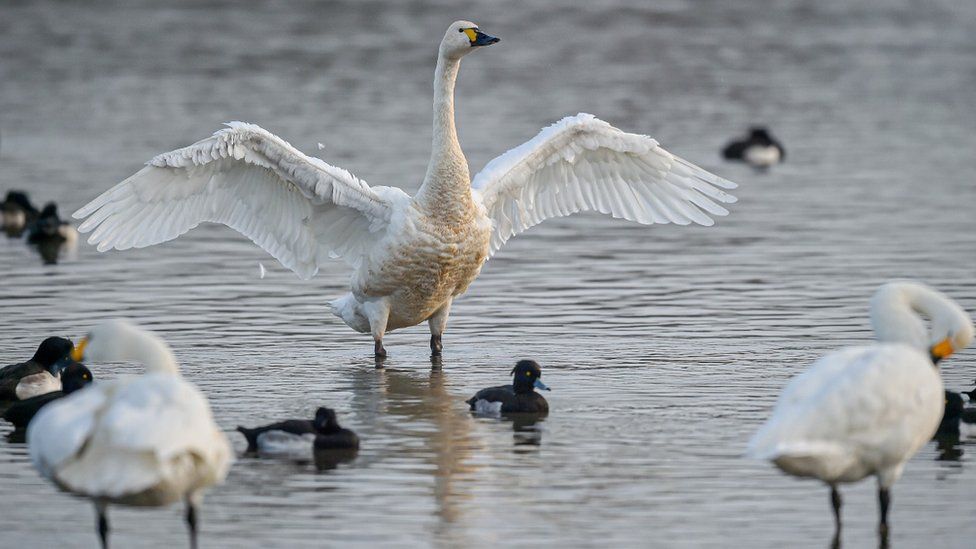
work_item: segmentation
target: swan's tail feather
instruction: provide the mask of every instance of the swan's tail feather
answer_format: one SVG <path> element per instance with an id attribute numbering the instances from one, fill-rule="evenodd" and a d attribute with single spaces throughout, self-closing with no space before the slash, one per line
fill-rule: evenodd
<path id="1" fill-rule="evenodd" d="M 358 300 L 351 293 L 330 302 L 330 307 L 333 314 L 341 319 L 351 328 L 361 333 L 370 333 L 370 326 L 368 318 L 364 313 Z"/>

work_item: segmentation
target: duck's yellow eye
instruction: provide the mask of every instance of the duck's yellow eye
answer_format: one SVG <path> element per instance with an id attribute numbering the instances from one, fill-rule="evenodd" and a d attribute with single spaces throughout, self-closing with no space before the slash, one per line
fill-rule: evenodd
<path id="1" fill-rule="evenodd" d="M 531 376 L 531 372 L 527 371 L 526 372 L 526 376 Z"/>

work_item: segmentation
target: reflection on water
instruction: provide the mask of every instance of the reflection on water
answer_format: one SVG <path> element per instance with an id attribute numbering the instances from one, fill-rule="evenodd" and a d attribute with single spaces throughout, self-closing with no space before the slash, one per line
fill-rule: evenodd
<path id="1" fill-rule="evenodd" d="M 185 374 L 210 397 L 218 424 L 229 430 L 330 406 L 363 440 L 358 456 L 322 472 L 311 463 L 241 458 L 225 483 L 207 496 L 200 542 L 204 547 L 320 547 L 324 533 L 335 546 L 489 547 L 507 543 L 514 531 L 523 545 L 643 547 L 821 547 L 831 542 L 832 520 L 822 486 L 785 477 L 770 466 L 741 458 L 747 438 L 768 413 L 787 380 L 831 348 L 868 341 L 867 299 L 879 282 L 902 276 L 928 281 L 976 313 L 975 133 L 976 43 L 971 36 L 976 3 L 789 1 L 775 3 L 608 0 L 573 5 L 553 0 L 472 4 L 464 14 L 452 3 L 268 1 L 240 8 L 223 2 L 40 2 L 0 6 L 0 128 L 0 192 L 18 187 L 71 211 L 132 173 L 154 155 L 209 135 L 225 120 L 251 120 L 371 183 L 415 189 L 424 175 L 430 144 L 431 81 L 437 41 L 448 19 L 468 17 L 502 38 L 501 44 L 465 59 L 458 88 L 458 131 L 473 170 L 567 114 L 589 111 L 622 128 L 650 134 L 677 153 L 741 184 L 733 214 L 712 227 L 638 226 L 587 215 L 549 221 L 508 242 L 453 308 L 442 362 L 431 362 L 425 326 L 394 332 L 385 341 L 391 357 L 376 367 L 369 336 L 354 333 L 328 314 L 326 302 L 346 291 L 348 267 L 336 261 L 311 281 L 298 280 L 233 230 L 206 225 L 160 247 L 99 255 L 86 245 L 46 266 L 23 240 L 0 238 L 0 364 L 17 361 L 48 334 L 81 335 L 98 320 L 125 315 L 159 332 L 172 344 Z M 947 446 L 929 443 L 908 465 L 893 494 L 891 544 L 900 547 L 967 547 L 973 538 L 974 439 Z M 0 530 L 11 547 L 93 547 L 90 505 L 58 493 L 33 471 L 22 443 L 0 445 Z M 544 422 L 473 418 L 463 400 L 504 378 L 519 357 L 537 359 L 558 390 L 547 396 L 552 412 Z M 718 158 L 723 142 L 754 123 L 768 124 L 790 151 L 787 162 L 761 174 Z M 118 546 L 185 546 L 182 518 L 175 507 L 166 513 L 112 510 Z M 878 544 L 876 486 L 865 482 L 845 488 L 843 544 L 848 548 Z M 969 386 L 976 350 L 953 356 L 941 370 L 949 387 Z M 99 380 L 136 372 L 132 365 L 91 365 Z M 58 518 L 58 529 L 36 529 L 38 510 Z M 245 441 L 228 432 L 239 453 Z"/>

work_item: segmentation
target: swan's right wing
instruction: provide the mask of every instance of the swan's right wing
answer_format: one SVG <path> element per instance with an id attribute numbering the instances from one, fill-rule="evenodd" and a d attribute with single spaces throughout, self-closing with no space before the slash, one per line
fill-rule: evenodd
<path id="1" fill-rule="evenodd" d="M 74 213 L 75 218 L 87 218 L 79 228 L 81 232 L 93 231 L 88 243 L 97 245 L 99 251 L 145 247 L 173 239 L 204 222 L 222 223 L 242 233 L 304 279 L 312 277 L 329 257 L 341 257 L 356 266 L 389 222 L 393 203 L 405 195 L 392 189 L 379 192 L 345 170 L 330 165 L 317 158 L 306 156 L 282 139 L 255 125 L 233 121 L 210 137 L 184 148 L 156 156 L 147 166 Z"/>

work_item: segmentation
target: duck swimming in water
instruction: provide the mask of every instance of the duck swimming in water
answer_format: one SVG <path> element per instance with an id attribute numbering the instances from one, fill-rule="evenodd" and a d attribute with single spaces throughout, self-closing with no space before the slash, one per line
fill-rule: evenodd
<path id="1" fill-rule="evenodd" d="M 15 402 L 61 389 L 60 373 L 62 368 L 69 364 L 68 358 L 72 349 L 72 341 L 59 337 L 48 337 L 41 343 L 31 359 L 25 362 L 6 366 L 0 369 L 0 410 L 5 409 Z"/>
<path id="2" fill-rule="evenodd" d="M 8 236 L 13 238 L 20 237 L 28 226 L 36 219 L 38 212 L 36 208 L 31 204 L 27 194 L 21 191 L 9 191 L 4 200 L 0 205 L 0 221 L 3 229 Z"/>
<path id="3" fill-rule="evenodd" d="M 469 405 L 471 410 L 479 413 L 492 415 L 503 414 L 548 414 L 548 404 L 544 397 L 534 389 L 550 391 L 549 387 L 541 381 L 541 368 L 537 362 L 530 360 L 520 360 L 511 372 L 513 379 L 513 384 L 487 388 L 479 391 L 470 399 L 466 401 Z"/>
<path id="4" fill-rule="evenodd" d="M 768 129 L 761 127 L 755 127 L 750 129 L 749 135 L 743 139 L 730 142 L 723 150 L 723 157 L 728 160 L 742 161 L 761 171 L 786 160 L 786 151 L 780 142 L 773 138 Z"/>
<path id="5" fill-rule="evenodd" d="M 3 418 L 12 424 L 18 432 L 24 430 L 36 414 L 45 406 L 52 402 L 83 388 L 92 382 L 93 377 L 91 372 L 85 365 L 71 361 L 60 373 L 61 390 L 56 390 L 19 401 L 10 406 L 3 414 Z"/>
<path id="6" fill-rule="evenodd" d="M 508 239 L 545 220 L 592 210 L 643 224 L 667 223 L 712 225 L 712 217 L 729 214 L 721 204 L 736 202 L 725 190 L 736 186 L 668 152 L 648 136 L 626 133 L 587 113 L 568 117 L 547 128 L 526 143 L 492 160 L 472 181 L 455 125 L 454 91 L 461 59 L 499 41 L 468 20 L 452 23 L 441 40 L 435 72 L 432 152 L 421 188 L 413 197 L 394 187 L 371 187 L 353 174 L 302 153 L 277 136 L 256 125 L 237 122 L 190 146 L 155 156 L 147 166 L 74 213 L 76 218 L 87 218 L 79 228 L 100 251 L 146 247 L 176 238 L 203 222 L 222 223 L 242 233 L 302 278 L 311 278 L 329 258 L 343 258 L 353 269 L 349 293 L 331 302 L 331 311 L 355 331 L 372 334 L 375 356 L 386 357 L 383 339 L 386 332 L 428 322 L 432 355 L 439 355 L 453 299 L 465 292 L 486 262 Z"/>
<path id="7" fill-rule="evenodd" d="M 237 427 L 237 431 L 244 435 L 248 443 L 247 452 L 274 455 L 304 453 L 313 448 L 317 450 L 346 449 L 359 449 L 359 438 L 354 432 L 339 425 L 334 410 L 324 407 L 319 407 L 313 420 L 290 419 L 255 428 Z"/>

